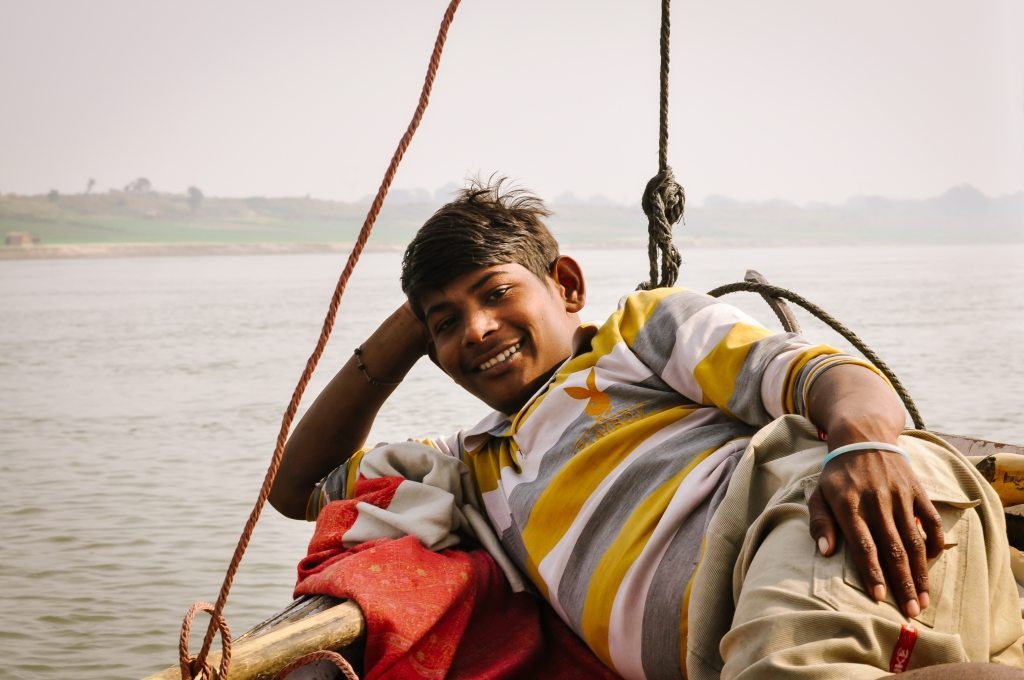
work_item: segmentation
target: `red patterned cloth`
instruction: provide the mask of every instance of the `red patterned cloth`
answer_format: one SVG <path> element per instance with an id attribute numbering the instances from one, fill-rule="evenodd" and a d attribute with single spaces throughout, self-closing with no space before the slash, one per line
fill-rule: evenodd
<path id="1" fill-rule="evenodd" d="M 320 513 L 307 555 L 298 565 L 299 578 L 294 595 L 325 595 L 356 600 L 365 615 L 367 630 L 364 670 L 366 679 L 385 678 L 616 678 L 543 601 L 528 593 L 513 593 L 500 569 L 485 550 L 428 550 L 414 537 L 368 541 L 351 548 L 344 547 L 343 538 L 358 516 L 360 502 L 386 509 L 399 486 L 407 481 L 398 477 L 358 480 L 353 499 L 330 502 Z"/>

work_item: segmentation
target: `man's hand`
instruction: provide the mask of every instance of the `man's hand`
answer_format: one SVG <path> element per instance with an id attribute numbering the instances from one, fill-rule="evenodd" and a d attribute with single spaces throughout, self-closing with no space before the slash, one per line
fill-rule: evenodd
<path id="1" fill-rule="evenodd" d="M 944 547 L 941 519 L 904 457 L 891 452 L 866 450 L 844 454 L 826 464 L 809 504 L 811 534 L 823 555 L 832 555 L 838 546 L 837 526 L 847 544 L 868 593 L 877 601 L 884 599 L 886 583 L 892 588 L 895 599 L 906 616 L 914 617 L 929 605 L 928 558 L 936 557 Z"/>
<path id="2" fill-rule="evenodd" d="M 929 605 L 927 559 L 938 555 L 944 544 L 941 519 L 907 461 L 900 454 L 869 449 L 843 454 L 829 462 L 822 471 L 818 487 L 809 500 L 810 532 L 822 555 L 832 555 L 837 548 L 840 535 L 846 542 L 868 593 L 877 601 L 884 599 L 887 582 L 905 616 L 916 616 Z M 827 433 L 830 451 L 853 443 L 874 442 L 894 443 L 904 427 L 904 411 L 898 398 L 885 381 L 862 366 L 841 365 L 829 369 L 813 383 L 808 397 L 808 414 L 812 422 Z"/>

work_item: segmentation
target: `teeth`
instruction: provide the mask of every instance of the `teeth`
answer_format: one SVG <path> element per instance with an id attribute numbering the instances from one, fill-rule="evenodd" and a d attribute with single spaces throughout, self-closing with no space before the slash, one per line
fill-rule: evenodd
<path id="1" fill-rule="evenodd" d="M 519 350 L 522 344 L 517 342 L 516 344 L 480 365 L 478 369 L 480 371 L 484 371 L 496 365 L 505 361 Z"/>

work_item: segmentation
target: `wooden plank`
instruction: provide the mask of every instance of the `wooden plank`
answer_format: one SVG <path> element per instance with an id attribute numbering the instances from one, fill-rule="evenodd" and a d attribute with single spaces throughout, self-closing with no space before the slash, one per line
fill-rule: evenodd
<path id="1" fill-rule="evenodd" d="M 364 634 L 365 624 L 361 611 L 354 602 L 347 601 L 297 621 L 289 621 L 255 637 L 243 636 L 233 646 L 228 676 L 217 680 L 271 680 L 282 668 L 293 660 L 308 653 L 322 649 L 337 650 L 352 644 Z M 181 680 L 180 666 L 174 666 L 145 680 Z M 209 658 L 215 673 L 220 661 L 221 653 L 211 651 Z"/>
<path id="2" fill-rule="evenodd" d="M 1011 453 L 1024 455 L 1024 447 L 966 436 L 932 432 L 936 435 L 947 441 L 964 455 L 968 457 L 984 457 L 1000 453 Z"/>
<path id="3" fill-rule="evenodd" d="M 323 595 L 303 596 L 296 599 L 284 609 L 258 624 L 233 641 L 239 643 L 262 635 L 276 628 L 305 618 L 312 615 L 326 610 L 343 602 L 344 600 Z"/>

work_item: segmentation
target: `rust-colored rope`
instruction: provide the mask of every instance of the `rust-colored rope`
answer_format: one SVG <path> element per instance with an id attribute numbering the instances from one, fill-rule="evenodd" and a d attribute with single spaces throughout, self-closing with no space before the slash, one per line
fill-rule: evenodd
<path id="1" fill-rule="evenodd" d="M 188 640 L 192 622 L 199 611 L 205 611 L 211 614 L 211 623 L 220 631 L 222 646 L 222 655 L 217 678 L 226 678 L 230 664 L 232 643 L 230 630 L 224 617 L 215 611 L 214 605 L 207 602 L 196 602 L 190 608 L 185 616 L 179 641 L 179 656 L 182 678 L 190 678 L 200 675 L 211 678 L 211 669 L 205 658 L 201 659 L 189 659 Z"/>
<path id="2" fill-rule="evenodd" d="M 339 279 L 329 305 L 320 336 L 300 378 L 283 417 L 274 453 L 256 502 L 240 537 L 226 573 L 218 598 L 211 613 L 213 618 L 207 630 L 201 650 L 194 661 L 187 658 L 188 619 L 183 623 L 182 636 L 183 644 L 180 649 L 183 679 L 190 680 L 195 677 L 190 671 L 186 676 L 186 669 L 206 669 L 205 662 L 216 631 L 236 572 L 268 496 L 279 468 L 288 434 L 302 396 L 329 339 L 344 290 L 368 239 L 399 165 L 419 125 L 428 104 L 447 34 L 460 0 L 451 0 L 440 25 L 417 106 L 407 129 L 400 140 Z M 229 658 L 229 650 L 225 649 L 224 658 Z"/>
<path id="3" fill-rule="evenodd" d="M 337 668 L 341 671 L 347 680 L 359 680 L 358 676 L 345 658 L 336 652 L 325 650 L 320 650 L 308 654 L 293 661 L 283 668 L 278 674 L 274 676 L 273 680 L 283 680 L 295 670 L 313 662 L 322 660 L 333 662 Z"/>

